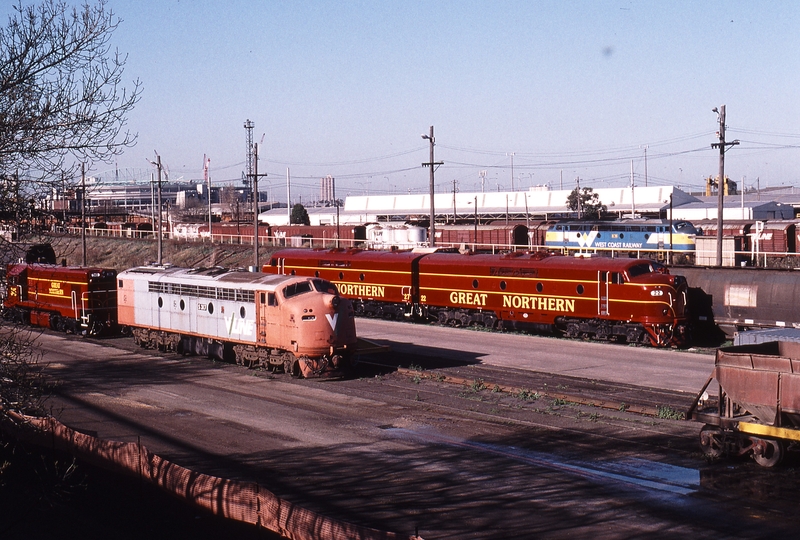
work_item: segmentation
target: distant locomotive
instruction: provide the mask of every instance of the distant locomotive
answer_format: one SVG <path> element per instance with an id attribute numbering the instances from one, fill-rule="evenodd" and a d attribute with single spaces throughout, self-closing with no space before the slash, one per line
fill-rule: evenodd
<path id="1" fill-rule="evenodd" d="M 517 328 L 560 332 L 567 336 L 650 344 L 656 346 L 682 346 L 686 339 L 686 280 L 679 276 L 672 276 L 662 265 L 648 260 L 549 256 L 543 253 L 467 254 L 426 250 L 418 251 L 311 250 L 289 249 L 275 252 L 263 272 L 321 277 L 334 282 L 343 296 L 353 299 L 357 314 L 383 318 L 430 320 L 453 326 L 479 325 L 491 328 Z"/>
<path id="2" fill-rule="evenodd" d="M 49 264 L 37 264 L 19 263 L 7 265 L 7 290 L 3 314 L 6 319 L 56 330 L 96 336 L 115 332 L 117 326 L 116 291 L 116 270 L 88 267 L 66 267 Z"/>
<path id="3" fill-rule="evenodd" d="M 336 287 L 327 280 L 268 275 L 215 268 L 188 269 L 172 267 L 138 267 L 121 272 L 118 276 L 119 324 L 130 327 L 135 341 L 141 346 L 235 360 L 238 364 L 276 368 L 294 375 L 309 377 L 348 367 L 356 344 L 355 324 L 352 303 L 338 295 Z"/>
<path id="4" fill-rule="evenodd" d="M 689 221 L 675 221 L 672 225 L 667 221 L 655 220 L 627 221 L 586 221 L 558 222 L 551 225 L 547 230 L 545 242 L 546 247 L 553 249 L 561 249 L 565 251 L 586 250 L 631 251 L 661 251 L 665 250 L 684 251 L 694 251 L 697 229 Z"/>

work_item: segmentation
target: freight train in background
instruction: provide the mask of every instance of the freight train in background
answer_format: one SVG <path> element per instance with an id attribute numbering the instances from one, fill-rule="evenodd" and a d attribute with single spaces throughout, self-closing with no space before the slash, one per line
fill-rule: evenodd
<path id="1" fill-rule="evenodd" d="M 457 248 L 463 246 L 474 251 L 545 250 L 567 254 L 575 252 L 591 253 L 601 256 L 619 256 L 644 257 L 665 262 L 671 260 L 677 264 L 695 264 L 698 239 L 716 239 L 716 220 L 673 220 L 632 219 L 593 221 L 579 220 L 528 219 L 524 220 L 495 220 L 490 222 L 454 223 L 436 224 L 436 246 Z M 359 247 L 367 249 L 410 249 L 429 246 L 426 223 L 382 222 L 378 223 L 304 226 L 300 225 L 272 225 L 264 223 L 258 228 L 261 245 L 279 247 Z M 722 233 L 723 238 L 733 241 L 737 266 L 800 267 L 800 219 L 788 220 L 726 220 Z M 214 242 L 231 243 L 252 243 L 253 223 L 226 223 L 213 223 Z M 209 237 L 208 223 L 181 224 L 175 223 L 168 234 L 173 239 L 191 241 L 207 241 Z M 139 231 L 122 224 L 97 223 L 92 233 L 102 235 L 127 236 L 153 235 L 147 231 Z"/>
<path id="2" fill-rule="evenodd" d="M 395 251 L 369 251 L 357 249 L 286 249 L 274 253 L 263 271 L 283 275 L 313 276 L 333 281 L 341 294 L 353 301 L 357 314 L 375 317 L 429 321 L 452 326 L 480 326 L 496 329 L 517 329 L 563 333 L 566 337 L 648 344 L 659 347 L 685 345 L 688 339 L 686 313 L 687 284 L 683 277 L 671 275 L 664 265 L 648 260 L 624 258 L 581 258 L 549 255 L 543 252 L 494 254 L 476 254 L 429 250 Z"/>
<path id="3" fill-rule="evenodd" d="M 121 331 L 130 332 L 141 347 L 207 356 L 248 366 L 259 366 L 306 377 L 321 376 L 350 368 L 357 342 L 352 302 L 340 296 L 333 283 L 317 278 L 268 275 L 216 268 L 185 269 L 167 266 L 152 266 L 132 268 L 117 274 L 116 270 L 21 263 L 7 266 L 7 289 L 3 304 L 3 318 L 10 321 L 91 336 L 110 335 Z"/>

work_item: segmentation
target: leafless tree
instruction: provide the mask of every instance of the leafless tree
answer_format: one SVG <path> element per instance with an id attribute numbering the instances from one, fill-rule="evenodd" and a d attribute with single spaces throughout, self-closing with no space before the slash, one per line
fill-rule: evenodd
<path id="1" fill-rule="evenodd" d="M 0 29 L 0 171 L 9 174 L 15 170 L 38 171 L 40 179 L 60 180 L 62 171 L 72 171 L 73 163 L 107 161 L 135 143 L 137 136 L 126 129 L 127 115 L 141 98 L 141 82 L 135 79 L 130 89 L 123 86 L 123 70 L 128 57 L 111 48 L 111 36 L 121 22 L 106 5 L 106 0 L 71 8 L 61 0 L 43 0 L 37 5 L 25 5 L 19 0 L 5 27 Z"/>
<path id="2" fill-rule="evenodd" d="M 49 394 L 39 361 L 41 354 L 35 343 L 36 333 L 29 329 L 7 323 L 0 323 L 0 391 L 0 414 L 4 421 L 13 421 L 13 417 L 9 417 L 7 413 L 11 411 L 22 414 L 39 415 L 44 412 L 43 404 Z"/>

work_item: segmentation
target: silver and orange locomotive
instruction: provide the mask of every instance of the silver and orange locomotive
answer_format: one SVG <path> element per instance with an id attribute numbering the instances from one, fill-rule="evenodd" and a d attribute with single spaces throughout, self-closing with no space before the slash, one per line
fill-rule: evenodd
<path id="1" fill-rule="evenodd" d="M 117 276 L 118 323 L 129 328 L 138 344 L 143 347 L 209 356 L 249 366 L 262 366 L 299 376 L 312 377 L 326 375 L 348 367 L 357 344 L 352 301 L 341 297 L 332 282 L 317 278 L 269 275 L 216 268 L 189 269 L 159 266 L 129 268 Z"/>

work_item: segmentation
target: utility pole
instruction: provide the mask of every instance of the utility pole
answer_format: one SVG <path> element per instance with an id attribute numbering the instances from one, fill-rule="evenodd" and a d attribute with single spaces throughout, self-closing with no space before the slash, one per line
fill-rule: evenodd
<path id="1" fill-rule="evenodd" d="M 253 144 L 252 152 L 253 158 L 253 174 L 251 175 L 253 187 L 253 225 L 254 265 L 254 272 L 259 272 L 259 255 L 258 251 L 259 247 L 259 243 L 258 239 L 259 235 L 258 204 L 259 200 L 258 183 L 259 176 L 267 176 L 267 174 L 258 175 L 258 144 Z"/>
<path id="2" fill-rule="evenodd" d="M 210 158 L 204 155 L 203 171 L 204 171 L 204 179 L 207 186 L 208 192 L 207 194 L 208 198 L 208 215 L 209 237 L 211 243 L 213 244 L 212 217 L 211 183 L 211 179 L 209 173 Z"/>
<path id="3" fill-rule="evenodd" d="M 515 154 L 516 153 L 512 152 L 506 154 L 511 157 L 511 190 L 513 193 L 514 189 L 514 158 Z"/>
<path id="4" fill-rule="evenodd" d="M 87 253 L 86 230 L 85 212 L 86 200 L 85 173 L 85 163 L 81 163 L 81 221 L 82 229 L 81 227 L 82 250 L 82 266 L 87 267 Z"/>
<path id="5" fill-rule="evenodd" d="M 157 265 L 162 266 L 162 200 L 162 175 L 161 177 L 162 167 L 160 155 L 154 151 L 156 156 L 157 161 L 153 162 L 148 160 L 152 165 L 156 166 L 158 174 L 157 193 L 157 203 L 156 205 L 158 214 L 157 223 Z"/>
<path id="6" fill-rule="evenodd" d="M 429 140 L 430 144 L 430 161 L 427 163 L 422 163 L 422 166 L 426 166 L 430 167 L 430 228 L 429 247 L 435 247 L 435 217 L 434 194 L 435 181 L 434 180 L 434 169 L 435 165 L 442 165 L 444 162 L 434 162 L 434 148 L 435 144 L 434 131 L 434 126 L 430 126 L 430 131 L 429 135 L 423 134 L 421 135 L 423 139 Z"/>
<path id="7" fill-rule="evenodd" d="M 456 224 L 457 212 L 456 199 L 457 185 L 457 181 L 455 178 L 453 181 L 453 224 Z"/>
<path id="8" fill-rule="evenodd" d="M 728 147 L 740 144 L 738 139 L 731 142 L 726 142 L 725 138 L 726 106 L 721 104 L 719 111 L 716 107 L 711 111 L 718 114 L 719 118 L 719 143 L 712 143 L 711 148 L 719 148 L 719 178 L 717 182 L 718 198 L 717 235 L 716 266 L 721 267 L 723 247 L 722 243 L 723 223 L 723 209 L 724 185 L 725 181 L 724 172 L 724 157 Z"/>
<path id="9" fill-rule="evenodd" d="M 286 174 L 287 190 L 287 217 L 288 219 L 287 224 L 291 225 L 291 220 L 292 210 L 291 203 L 290 174 L 290 170 L 287 166 Z"/>
<path id="10" fill-rule="evenodd" d="M 340 235 L 340 220 L 339 207 L 338 200 L 336 196 L 335 183 L 335 178 L 329 175 L 328 177 L 331 183 L 333 200 L 336 208 L 336 226 L 337 234 L 335 243 L 335 247 L 339 249 Z"/>
<path id="11" fill-rule="evenodd" d="M 246 131 L 246 147 L 247 151 L 246 164 L 246 168 L 245 187 L 249 187 L 249 183 L 252 179 L 253 171 L 253 133 L 254 123 L 248 119 L 244 122 L 244 127 Z"/>

